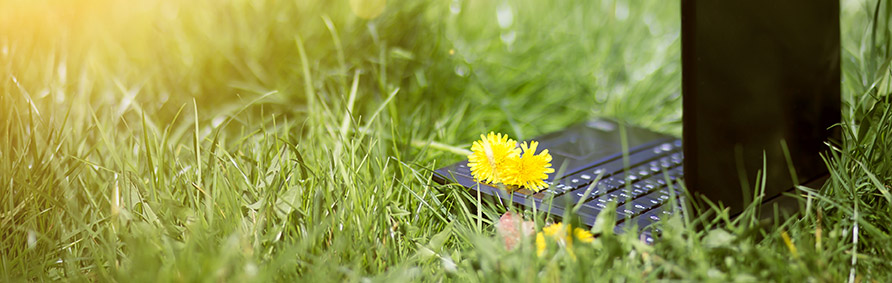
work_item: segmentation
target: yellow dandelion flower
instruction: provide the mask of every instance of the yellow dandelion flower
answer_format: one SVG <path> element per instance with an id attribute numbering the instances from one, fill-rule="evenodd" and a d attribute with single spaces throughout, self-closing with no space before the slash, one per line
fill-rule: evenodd
<path id="1" fill-rule="evenodd" d="M 470 171 L 477 182 L 495 183 L 502 182 L 502 178 L 500 177 L 503 173 L 505 165 L 509 160 L 517 159 L 521 151 L 517 147 L 517 142 L 511 139 L 509 139 L 507 135 L 497 134 L 490 132 L 487 136 L 481 135 L 481 140 L 474 142 L 471 149 L 472 153 L 468 156 Z"/>
<path id="2" fill-rule="evenodd" d="M 561 246 L 565 247 L 570 257 L 575 259 L 575 255 L 572 249 L 572 244 L 574 240 L 584 243 L 591 243 L 594 239 L 593 235 L 587 230 L 577 227 L 574 228 L 569 225 L 566 226 L 562 223 L 556 223 L 542 228 L 542 231 L 537 233 L 536 240 L 537 256 L 544 256 L 547 246 L 546 236 L 548 237 Z M 569 233 L 572 229 L 573 233 Z"/>
<path id="3" fill-rule="evenodd" d="M 505 184 L 520 186 L 537 192 L 546 186 L 544 180 L 548 178 L 548 174 L 554 172 L 550 162 L 552 158 L 547 149 L 542 150 L 540 154 L 535 154 L 539 142 L 533 141 L 528 144 L 525 141 L 522 145 L 523 153 L 520 158 L 510 159 L 505 169 L 505 174 L 502 179 Z"/>
<path id="4" fill-rule="evenodd" d="M 536 240 L 537 254 L 540 257 L 544 255 L 546 247 L 546 243 L 545 238 L 543 234 L 543 232 L 538 232 L 536 236 Z"/>
<path id="5" fill-rule="evenodd" d="M 554 237 L 560 233 L 562 232 L 564 224 L 561 222 L 557 223 L 555 223 L 545 227 L 542 229 L 546 236 L 549 236 Z"/>
<path id="6" fill-rule="evenodd" d="M 593 242 L 594 238 L 592 234 L 587 230 L 577 227 L 575 228 L 574 229 L 574 234 L 575 238 L 581 242 L 585 243 L 589 243 Z"/>

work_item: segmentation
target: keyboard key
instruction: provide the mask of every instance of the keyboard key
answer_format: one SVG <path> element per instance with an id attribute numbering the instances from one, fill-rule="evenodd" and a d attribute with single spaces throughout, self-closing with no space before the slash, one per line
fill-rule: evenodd
<path id="1" fill-rule="evenodd" d="M 658 215 L 654 214 L 649 214 L 647 217 L 651 220 L 656 221 L 660 221 L 661 219 Z"/>
<path id="2" fill-rule="evenodd" d="M 677 167 L 670 170 L 670 174 L 674 175 L 679 176 L 679 177 L 683 175 L 683 167 Z"/>
<path id="3" fill-rule="evenodd" d="M 633 218 L 635 216 L 641 212 L 639 211 L 630 205 L 623 205 L 617 207 L 617 220 Z"/>
<path id="4" fill-rule="evenodd" d="M 673 207 L 668 204 L 664 204 L 664 205 L 659 206 L 650 211 L 652 213 L 658 217 L 662 219 L 664 219 L 672 215 L 677 211 L 683 211 L 681 207 L 677 205 L 673 210 Z"/>
<path id="5" fill-rule="evenodd" d="M 584 193 L 584 190 L 577 190 L 569 192 L 568 192 L 561 196 L 561 198 L 555 200 L 555 203 L 564 204 L 565 204 L 569 207 L 576 205 L 582 198 L 582 193 Z"/>
<path id="6" fill-rule="evenodd" d="M 624 186 L 627 182 L 627 181 L 624 175 L 620 175 L 618 176 L 614 176 L 610 178 L 609 179 L 610 184 L 611 184 L 615 187 L 620 187 Z"/>
<path id="7" fill-rule="evenodd" d="M 679 153 L 675 153 L 670 156 L 670 157 L 673 163 L 678 164 L 680 164 L 682 161 L 682 155 Z"/>
<path id="8" fill-rule="evenodd" d="M 651 244 L 655 243 L 654 242 L 654 239 L 652 235 L 646 234 L 647 235 L 642 235 L 642 237 L 646 243 Z"/>
<path id="9" fill-rule="evenodd" d="M 662 176 L 653 176 L 655 177 L 651 178 L 645 180 L 641 182 L 646 189 L 648 190 L 652 190 L 661 187 L 665 184 L 664 180 L 662 184 L 658 181 L 662 180 Z"/>
<path id="10" fill-rule="evenodd" d="M 637 214 L 637 212 L 636 211 L 626 208 L 617 208 L 617 213 L 618 215 L 622 214 L 623 218 L 632 218 L 630 217 Z"/>
<path id="11" fill-rule="evenodd" d="M 609 182 L 605 182 L 601 181 L 596 185 L 593 193 L 592 194 L 596 196 L 605 194 L 606 193 L 611 190 L 615 189 L 615 186 L 610 186 Z"/>
<path id="12" fill-rule="evenodd" d="M 605 195 L 609 191 L 605 185 L 599 183 L 594 187 L 585 200 L 589 200 Z M 575 190 L 571 193 L 567 195 L 567 200 L 574 204 L 585 197 L 585 192 L 590 188 L 586 187 L 582 187 L 584 188 L 579 188 Z"/>
<path id="13" fill-rule="evenodd" d="M 658 186 L 659 185 L 651 184 L 647 184 L 643 186 L 645 187 L 644 188 L 648 190 L 648 191 L 656 189 Z"/>
<path id="14" fill-rule="evenodd" d="M 606 205 L 601 203 L 597 203 L 587 202 L 588 203 L 583 203 L 579 208 L 578 213 L 586 215 L 593 217 L 597 217 L 597 216 L 602 210 L 606 208 Z"/>
<path id="15" fill-rule="evenodd" d="M 644 228 L 646 228 L 650 226 L 656 222 L 662 220 L 662 216 L 660 216 L 659 211 L 652 210 L 644 213 L 622 223 L 628 225 L 637 224 L 639 232 L 640 231 L 648 230 Z"/>
<path id="16" fill-rule="evenodd" d="M 673 181 L 677 179 L 682 175 L 682 170 L 684 170 L 680 167 L 676 168 L 674 168 L 667 171 L 664 173 L 667 175 L 668 179 Z"/>
<path id="17" fill-rule="evenodd" d="M 636 204 L 637 203 L 641 204 L 649 209 L 662 204 L 665 203 L 665 199 L 660 198 L 661 194 L 660 191 L 655 191 L 646 194 L 634 200 Z"/>
<path id="18" fill-rule="evenodd" d="M 579 188 L 581 184 L 577 183 L 574 183 L 569 180 L 567 180 L 566 182 L 565 180 L 565 185 L 568 189 L 569 190 L 573 190 Z"/>
<path id="19" fill-rule="evenodd" d="M 619 195 L 617 191 L 615 191 L 598 197 L 595 201 L 598 201 L 603 203 L 612 201 L 616 201 L 619 205 L 623 204 L 626 200 L 626 198 L 620 195 Z M 599 201 L 602 200 L 604 201 Z"/>
<path id="20" fill-rule="evenodd" d="M 651 197 L 647 196 L 643 196 L 633 201 L 633 206 L 637 208 L 641 211 L 649 210 L 653 208 L 662 204 L 662 202 L 654 201 Z"/>

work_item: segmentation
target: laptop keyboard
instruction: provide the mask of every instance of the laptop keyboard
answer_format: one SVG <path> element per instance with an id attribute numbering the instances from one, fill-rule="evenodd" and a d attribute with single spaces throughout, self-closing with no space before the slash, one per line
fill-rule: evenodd
<path id="1" fill-rule="evenodd" d="M 681 197 L 681 191 L 678 183 L 683 175 L 681 142 L 678 140 L 671 143 L 664 143 L 630 154 L 628 171 L 622 165 L 622 159 L 616 160 L 566 176 L 554 182 L 547 182 L 551 187 L 543 192 L 551 195 L 564 198 L 575 204 L 581 201 L 579 212 L 594 217 L 611 202 L 617 202 L 616 219 L 620 222 L 629 219 L 641 220 L 642 224 L 657 221 L 671 214 L 673 210 L 661 207 L 671 201 L 673 193 L 676 197 Z"/>

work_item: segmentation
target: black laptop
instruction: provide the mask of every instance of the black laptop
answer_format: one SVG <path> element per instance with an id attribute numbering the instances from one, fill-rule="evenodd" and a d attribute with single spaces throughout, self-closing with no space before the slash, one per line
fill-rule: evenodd
<path id="1" fill-rule="evenodd" d="M 561 131 L 533 138 L 552 153 L 552 167 L 564 169 L 549 175 L 548 188 L 535 193 L 526 189 L 502 188 L 475 182 L 465 161 L 436 170 L 433 178 L 440 183 L 456 183 L 501 202 L 545 211 L 560 218 L 566 210 L 577 207 L 576 214 L 584 224 L 593 225 L 596 217 L 611 201 L 616 203 L 617 232 L 631 225 L 643 230 L 645 239 L 652 241 L 649 230 L 642 229 L 678 211 L 685 200 L 705 204 L 704 198 L 728 209 L 735 216 L 753 202 L 754 183 L 759 173 L 765 189 L 760 205 L 776 202 L 797 185 L 821 180 L 828 173 L 820 153 L 828 149 L 825 143 L 837 139 L 839 134 L 834 125 L 840 121 L 840 40 L 838 0 L 741 1 L 704 1 L 682 0 L 682 44 L 683 138 L 669 136 L 608 119 L 597 119 L 573 125 Z M 684 194 L 682 182 L 689 191 Z"/>

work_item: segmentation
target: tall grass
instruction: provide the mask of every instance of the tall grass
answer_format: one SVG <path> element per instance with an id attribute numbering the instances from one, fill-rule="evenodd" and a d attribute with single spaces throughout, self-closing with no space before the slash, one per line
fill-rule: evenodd
<path id="1" fill-rule="evenodd" d="M 154 1 L 131 3 L 97 0 L 70 1 L 0 1 L 0 256 L 0 281 L 41 280 L 153 281 L 434 280 L 633 280 L 680 279 L 757 281 L 779 279 L 791 281 L 888 280 L 890 251 L 889 147 L 889 5 L 872 1 L 843 3 L 844 139 L 826 160 L 834 175 L 823 188 L 802 188 L 804 215 L 762 230 L 748 218 L 731 221 L 720 213 L 697 219 L 670 219 L 663 239 L 653 246 L 644 245 L 632 235 L 604 233 L 591 246 L 575 245 L 575 258 L 563 250 L 538 258 L 531 238 L 514 251 L 507 251 L 491 225 L 506 208 L 480 202 L 462 188 L 432 184 L 430 171 L 465 157 L 455 153 L 481 132 L 496 130 L 524 139 L 596 116 L 616 117 L 663 132 L 680 134 L 679 3 L 671 1 L 417 1 L 389 3 L 382 15 L 370 20 L 355 16 L 348 1 Z M 543 214 L 525 213 L 541 227 L 547 220 Z M 697 230 L 688 227 L 698 221 L 717 229 Z"/>

